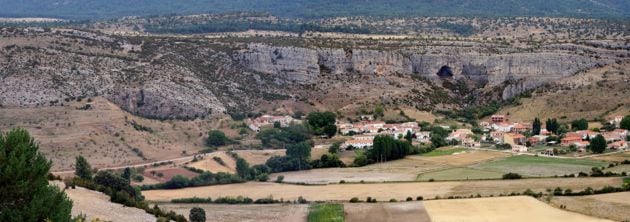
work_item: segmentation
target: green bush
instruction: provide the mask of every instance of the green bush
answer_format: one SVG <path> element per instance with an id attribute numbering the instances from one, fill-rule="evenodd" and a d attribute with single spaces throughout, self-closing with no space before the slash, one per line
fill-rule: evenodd
<path id="1" fill-rule="evenodd" d="M 505 174 L 502 176 L 502 179 L 510 180 L 511 179 L 521 179 L 522 177 L 521 175 L 516 173 L 510 173 L 512 172 Z"/>

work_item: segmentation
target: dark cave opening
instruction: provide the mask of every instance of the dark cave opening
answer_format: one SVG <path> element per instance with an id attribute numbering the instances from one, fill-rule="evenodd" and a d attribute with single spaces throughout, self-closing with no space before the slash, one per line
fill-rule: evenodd
<path id="1" fill-rule="evenodd" d="M 453 77 L 453 73 L 451 67 L 447 66 L 442 66 L 438 72 L 437 75 L 441 78 L 449 78 Z"/>

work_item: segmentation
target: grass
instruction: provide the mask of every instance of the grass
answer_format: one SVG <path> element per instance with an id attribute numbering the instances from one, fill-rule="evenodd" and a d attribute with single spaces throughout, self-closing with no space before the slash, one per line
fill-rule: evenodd
<path id="1" fill-rule="evenodd" d="M 630 172 L 630 164 L 624 164 L 609 168 L 604 171 L 609 171 L 617 173 L 628 172 Z"/>
<path id="2" fill-rule="evenodd" d="M 452 168 L 449 169 L 420 174 L 417 179 L 423 181 L 427 181 L 433 179 L 437 181 L 446 180 L 465 180 L 488 179 L 498 179 L 502 177 L 503 173 L 497 172 L 480 170 L 476 169 L 466 168 Z"/>
<path id="3" fill-rule="evenodd" d="M 607 163 L 603 161 L 580 159 L 565 159 L 544 157 L 528 156 L 523 155 L 519 156 L 513 156 L 498 160 L 477 164 L 470 167 L 479 170 L 498 172 L 506 173 L 511 172 L 518 173 L 522 175 L 532 177 L 561 176 L 567 174 L 576 174 L 580 172 L 590 172 L 592 167 L 601 167 L 607 165 Z"/>
<path id="4" fill-rule="evenodd" d="M 623 184 L 630 184 L 630 177 L 625 177 L 627 178 L 623 178 Z"/>
<path id="5" fill-rule="evenodd" d="M 310 206 L 309 211 L 308 218 L 308 222 L 344 222 L 344 213 L 343 204 L 322 203 L 324 204 L 314 204 Z"/>
<path id="6" fill-rule="evenodd" d="M 451 155 L 455 153 L 466 151 L 466 149 L 464 148 L 441 148 L 432 151 L 428 153 L 422 154 L 422 156 L 431 157 L 447 155 Z"/>

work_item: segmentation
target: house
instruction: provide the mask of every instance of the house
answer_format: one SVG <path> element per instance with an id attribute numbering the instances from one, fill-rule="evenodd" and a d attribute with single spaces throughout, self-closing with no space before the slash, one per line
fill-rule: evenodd
<path id="1" fill-rule="evenodd" d="M 620 115 L 614 115 L 616 116 L 612 116 L 608 118 L 610 124 L 617 125 L 619 125 L 623 119 L 624 117 Z"/>
<path id="2" fill-rule="evenodd" d="M 493 123 L 492 125 L 492 129 L 496 131 L 505 132 L 511 132 L 513 125 L 508 123 Z"/>
<path id="3" fill-rule="evenodd" d="M 568 135 L 571 133 L 567 133 L 567 135 L 563 138 L 561 140 L 561 145 L 564 146 L 570 146 L 570 145 L 575 143 L 576 142 L 580 142 L 582 141 L 582 137 L 579 135 Z"/>
<path id="4" fill-rule="evenodd" d="M 481 146 L 480 142 L 478 142 L 471 138 L 467 138 L 462 141 L 462 145 L 465 147 L 470 148 L 480 147 Z"/>
<path id="5" fill-rule="evenodd" d="M 627 150 L 628 148 L 628 143 L 625 141 L 619 141 L 615 142 L 608 144 L 608 148 L 610 149 L 619 150 Z"/>
<path id="6" fill-rule="evenodd" d="M 494 139 L 492 140 L 498 142 L 503 143 L 503 138 L 506 133 L 505 132 L 495 131 L 496 132 L 491 132 L 490 134 L 490 138 Z"/>
<path id="7" fill-rule="evenodd" d="M 288 115 L 286 116 L 278 116 L 264 115 L 254 119 L 248 119 L 245 121 L 249 123 L 249 128 L 253 130 L 254 131 L 259 132 L 261 127 L 267 126 L 271 126 L 277 122 L 278 123 L 283 127 L 285 127 L 291 124 L 292 123 L 297 123 L 301 122 L 301 120 L 297 120 Z"/>
<path id="8" fill-rule="evenodd" d="M 590 144 L 590 142 L 588 141 L 577 141 L 579 142 L 575 142 L 572 144 L 570 145 L 574 145 L 574 146 L 579 149 L 583 149 L 587 148 Z"/>
<path id="9" fill-rule="evenodd" d="M 570 134 L 573 135 L 579 134 L 578 135 L 582 137 L 583 140 L 589 140 L 595 137 L 600 133 L 589 130 L 580 130 L 575 132 L 577 134 Z"/>
<path id="10" fill-rule="evenodd" d="M 373 145 L 373 140 L 349 140 L 345 142 L 344 143 L 341 148 L 346 149 L 347 149 L 350 147 L 359 148 L 363 148 L 372 147 Z"/>
<path id="11" fill-rule="evenodd" d="M 628 136 L 629 132 L 628 130 L 622 129 L 616 129 L 612 131 L 613 133 L 617 134 L 622 138 L 626 138 Z"/>
<path id="12" fill-rule="evenodd" d="M 503 123 L 508 121 L 505 115 L 494 115 L 492 116 L 491 117 L 491 122 L 494 123 Z"/>
<path id="13" fill-rule="evenodd" d="M 551 131 L 550 133 L 547 129 L 543 128 L 540 130 L 540 134 L 538 135 L 542 135 L 547 136 L 551 135 Z"/>
<path id="14" fill-rule="evenodd" d="M 531 138 L 527 138 L 527 142 L 530 142 L 528 143 L 533 145 L 535 144 L 539 144 L 544 140 L 542 140 L 538 137 L 529 137 Z"/>
<path id="15" fill-rule="evenodd" d="M 528 150 L 529 149 L 525 146 L 519 145 L 512 145 L 512 152 L 521 153 L 527 152 Z"/>
<path id="16" fill-rule="evenodd" d="M 516 133 L 523 133 L 528 132 L 532 130 L 532 126 L 531 124 L 523 123 L 515 123 L 510 130 L 511 132 Z"/>
<path id="17" fill-rule="evenodd" d="M 613 132 L 605 132 L 601 134 L 605 139 L 608 143 L 613 142 L 624 140 L 626 139 L 620 135 Z"/>
<path id="18" fill-rule="evenodd" d="M 415 133 L 416 139 L 419 142 L 429 142 L 430 140 L 430 131 L 420 131 Z"/>
<path id="19" fill-rule="evenodd" d="M 468 138 L 470 136 L 475 134 L 469 129 L 457 129 L 457 130 L 449 134 L 449 136 L 445 139 L 449 141 L 452 140 L 456 140 L 460 142 L 461 142 Z"/>
<path id="20" fill-rule="evenodd" d="M 513 147 L 516 145 L 522 145 L 526 143 L 526 138 L 524 135 L 515 133 L 505 133 L 503 139 L 503 143 L 509 144 L 513 146 Z"/>

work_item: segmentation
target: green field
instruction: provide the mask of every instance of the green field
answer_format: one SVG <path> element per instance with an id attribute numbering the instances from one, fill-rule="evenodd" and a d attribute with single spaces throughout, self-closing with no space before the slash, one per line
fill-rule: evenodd
<path id="1" fill-rule="evenodd" d="M 432 157 L 436 156 L 451 155 L 455 153 L 466 151 L 468 149 L 462 148 L 440 148 L 427 153 L 422 154 L 422 156 Z"/>
<path id="2" fill-rule="evenodd" d="M 431 179 L 438 181 L 445 180 L 464 180 L 487 179 L 498 179 L 502 177 L 503 173 L 499 172 L 486 171 L 468 168 L 453 168 L 449 169 L 420 174 L 416 180 L 427 181 Z"/>
<path id="3" fill-rule="evenodd" d="M 580 172 L 591 172 L 591 167 L 599 167 L 606 166 L 607 162 L 603 161 L 580 159 L 566 159 L 543 157 L 520 155 L 522 156 L 513 156 L 498 160 L 478 164 L 471 166 L 471 168 L 484 171 L 488 171 L 506 173 L 511 172 L 520 174 L 524 176 L 534 177 L 561 176 L 567 174 L 576 174 Z"/>
<path id="4" fill-rule="evenodd" d="M 335 204 L 325 203 L 323 204 L 314 204 L 310 206 L 309 211 L 308 218 L 308 222 L 344 222 L 344 210 L 342 204 Z"/>

